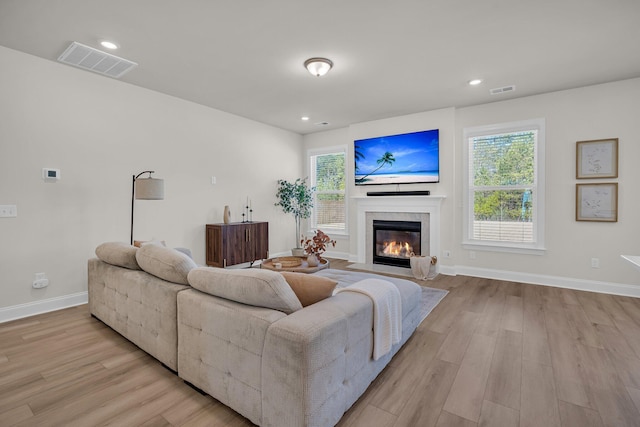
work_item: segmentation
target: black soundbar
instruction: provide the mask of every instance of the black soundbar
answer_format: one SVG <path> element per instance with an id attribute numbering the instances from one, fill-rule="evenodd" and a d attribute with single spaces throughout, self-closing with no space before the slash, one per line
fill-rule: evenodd
<path id="1" fill-rule="evenodd" d="M 426 196 L 430 195 L 430 190 L 420 190 L 418 191 L 389 191 L 371 192 L 367 192 L 367 196 Z"/>

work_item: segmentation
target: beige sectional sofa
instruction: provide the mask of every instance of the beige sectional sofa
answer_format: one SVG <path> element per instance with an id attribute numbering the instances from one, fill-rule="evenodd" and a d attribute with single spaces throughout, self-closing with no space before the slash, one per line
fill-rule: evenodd
<path id="1" fill-rule="evenodd" d="M 178 373 L 180 377 L 232 408 L 256 424 L 266 426 L 331 426 L 336 424 L 345 412 L 362 394 L 413 332 L 420 321 L 420 286 L 407 280 L 391 279 L 400 292 L 402 303 L 402 340 L 387 354 L 376 361 L 372 360 L 373 335 L 372 330 L 373 318 L 372 301 L 363 294 L 343 292 L 306 307 L 302 306 L 281 274 L 272 271 L 256 269 L 235 270 L 192 267 L 185 278 L 188 285 L 172 283 L 147 272 L 133 270 L 93 258 L 89 263 L 89 297 L 91 313 Z M 348 286 L 351 282 L 381 276 L 326 270 L 317 274 L 336 279 L 340 286 Z"/>

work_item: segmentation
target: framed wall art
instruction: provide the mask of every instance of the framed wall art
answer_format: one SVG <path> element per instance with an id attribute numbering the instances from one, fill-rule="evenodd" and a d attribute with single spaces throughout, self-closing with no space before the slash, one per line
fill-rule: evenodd
<path id="1" fill-rule="evenodd" d="M 578 141 L 576 147 L 576 179 L 618 178 L 618 138 L 612 138 L 610 139 L 584 141 Z"/>
<path id="2" fill-rule="evenodd" d="M 618 202 L 618 183 L 596 183 L 594 184 L 576 184 L 576 221 L 616 222 L 617 222 Z"/>

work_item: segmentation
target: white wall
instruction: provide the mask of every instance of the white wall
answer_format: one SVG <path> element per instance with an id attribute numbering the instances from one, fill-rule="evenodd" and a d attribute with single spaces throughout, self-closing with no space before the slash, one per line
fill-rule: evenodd
<path id="1" fill-rule="evenodd" d="M 221 222 L 224 205 L 230 205 L 233 221 L 240 221 L 241 207 L 250 196 L 254 212 L 253 219 L 269 221 L 271 253 L 287 251 L 293 244 L 295 231 L 294 221 L 274 206 L 277 178 L 294 179 L 302 175 L 302 136 L 88 72 L 0 47 L 0 179 L 0 204 L 17 204 L 18 218 L 0 218 L 0 308 L 30 303 L 87 291 L 86 263 L 97 245 L 105 241 L 129 241 L 131 184 L 132 175 L 150 169 L 165 180 L 165 201 L 136 201 L 135 239 L 164 239 L 168 245 L 191 248 L 197 263 L 204 264 L 204 228 L 206 223 Z M 62 179 L 56 183 L 45 183 L 41 178 L 42 167 L 60 168 Z M 31 289 L 36 272 L 45 272 L 50 280 L 49 288 Z M 217 176 L 217 185 L 211 185 L 211 176 Z"/>
<path id="2" fill-rule="evenodd" d="M 350 196 L 363 195 L 372 188 L 353 186 L 353 139 L 434 128 L 441 129 L 441 183 L 407 186 L 400 189 L 429 189 L 433 193 L 447 196 L 442 208 L 441 248 L 453 251 L 450 259 L 440 258 L 442 271 L 452 274 L 464 274 L 640 296 L 640 276 L 632 266 L 620 258 L 620 254 L 640 254 L 640 200 L 637 187 L 640 182 L 640 168 L 635 165 L 640 157 L 640 128 L 637 124 L 640 107 L 640 78 L 624 81 L 457 109 L 447 109 L 352 125 L 346 129 L 304 136 L 305 148 L 336 145 L 338 139 L 349 146 L 348 175 Z M 469 252 L 462 249 L 462 128 L 537 118 L 546 118 L 546 254 L 542 256 L 476 251 L 476 259 L 470 259 Z M 615 181 L 619 182 L 619 218 L 617 223 L 575 222 L 575 141 L 616 137 L 620 139 L 619 179 L 594 181 Z M 349 214 L 351 235 L 348 248 L 344 245 L 340 250 L 355 255 L 357 243 L 354 208 Z M 600 258 L 600 269 L 591 269 L 591 258 Z"/>

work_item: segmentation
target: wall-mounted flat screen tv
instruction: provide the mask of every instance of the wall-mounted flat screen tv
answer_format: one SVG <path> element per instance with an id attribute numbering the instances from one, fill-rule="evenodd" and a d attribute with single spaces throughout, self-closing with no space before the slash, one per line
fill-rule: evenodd
<path id="1" fill-rule="evenodd" d="M 439 182 L 439 129 L 423 131 L 364 139 L 354 141 L 355 185 L 397 184 L 434 183 Z"/>

